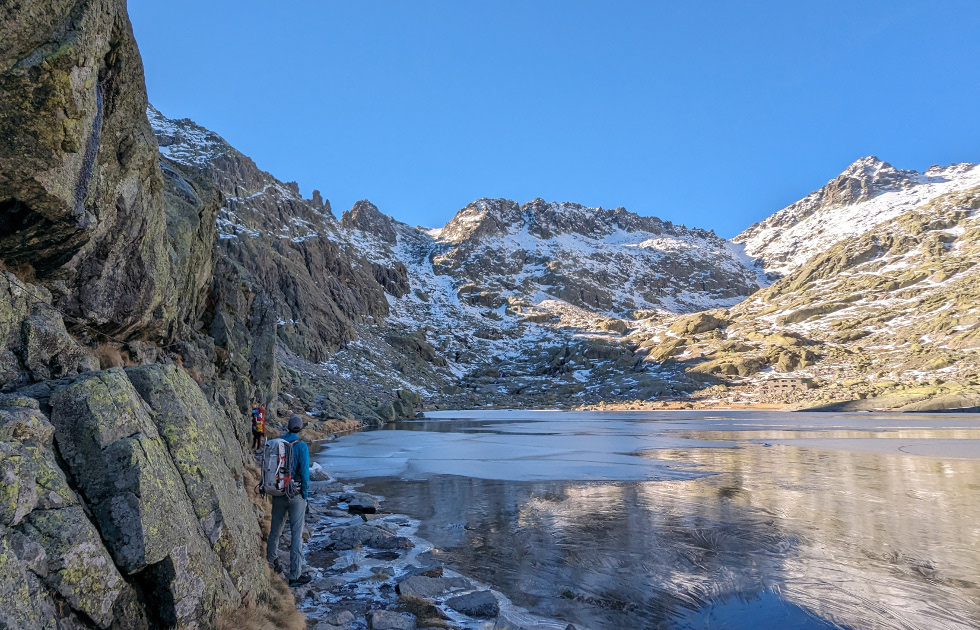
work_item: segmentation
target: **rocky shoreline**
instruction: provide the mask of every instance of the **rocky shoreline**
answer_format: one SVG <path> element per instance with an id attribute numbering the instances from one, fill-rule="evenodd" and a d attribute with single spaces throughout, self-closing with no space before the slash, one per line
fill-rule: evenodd
<path id="1" fill-rule="evenodd" d="M 306 615 L 309 629 L 318 630 L 411 630 L 417 628 L 445 628 L 473 630 L 575 630 L 576 625 L 540 618 L 512 605 L 505 596 L 444 566 L 437 560 L 431 543 L 416 536 L 421 521 L 401 514 L 389 513 L 384 508 L 384 498 L 358 492 L 359 484 L 330 478 L 314 463 L 307 524 L 309 537 L 305 547 L 306 570 L 315 577 L 309 584 L 293 589 L 298 609 Z M 288 538 L 285 534 L 280 550 L 283 566 L 288 565 Z"/>

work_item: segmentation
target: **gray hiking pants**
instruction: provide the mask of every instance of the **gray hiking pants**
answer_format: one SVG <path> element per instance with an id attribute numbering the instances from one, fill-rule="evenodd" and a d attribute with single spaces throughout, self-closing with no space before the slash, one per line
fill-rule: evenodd
<path id="1" fill-rule="evenodd" d="M 307 501 L 299 494 L 291 499 L 282 496 L 272 497 L 271 528 L 267 543 L 266 558 L 270 565 L 274 565 L 278 555 L 278 546 L 288 512 L 291 531 L 290 566 L 288 577 L 291 581 L 300 577 L 303 566 L 303 557 L 302 550 L 303 540 L 302 536 L 304 527 Z"/>

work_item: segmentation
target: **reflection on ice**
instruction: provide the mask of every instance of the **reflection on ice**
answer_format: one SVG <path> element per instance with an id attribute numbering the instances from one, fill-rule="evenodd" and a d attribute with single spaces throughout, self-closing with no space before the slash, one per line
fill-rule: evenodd
<path id="1" fill-rule="evenodd" d="M 490 479 L 519 481 L 538 480 L 648 480 L 689 479 L 706 474 L 677 463 L 629 455 L 640 450 L 690 448 L 733 448 L 730 443 L 637 434 L 594 434 L 590 435 L 506 434 L 484 432 L 440 433 L 421 431 L 394 430 L 361 433 L 350 436 L 331 447 L 323 464 L 332 474 L 348 478 L 366 476 L 394 476 L 406 479 L 423 479 L 435 474 L 452 474 Z"/>
<path id="2" fill-rule="evenodd" d="M 830 630 L 841 626 L 820 618 L 806 610 L 783 599 L 776 593 L 766 591 L 747 597 L 734 596 L 725 600 L 710 604 L 698 610 L 685 613 L 673 621 L 671 626 L 677 630 L 701 630 L 708 629 L 719 630 L 743 628 L 751 628 L 755 630 L 774 628 L 781 630 Z"/>
<path id="3" fill-rule="evenodd" d="M 325 452 L 323 463 L 342 476 L 368 477 L 365 490 L 387 496 L 388 509 L 423 518 L 419 534 L 439 547 L 448 563 L 506 593 L 515 603 L 545 616 L 562 618 L 582 628 L 927 628 L 960 629 L 980 627 L 980 503 L 980 463 L 973 450 L 980 437 L 980 418 L 801 414 L 614 414 L 536 413 L 521 411 L 497 421 L 488 415 L 466 421 L 410 423 L 395 431 L 378 431 L 345 438 Z M 407 480 L 379 479 L 380 474 Z"/>

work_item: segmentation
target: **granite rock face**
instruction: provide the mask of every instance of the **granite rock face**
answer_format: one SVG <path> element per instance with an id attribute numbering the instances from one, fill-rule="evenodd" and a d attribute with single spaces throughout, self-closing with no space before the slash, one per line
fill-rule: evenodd
<path id="1" fill-rule="evenodd" d="M 274 400 L 278 385 L 275 359 L 277 314 L 266 297 L 247 290 L 248 271 L 216 256 L 217 214 L 224 201 L 221 190 L 199 171 L 161 158 L 148 118 L 142 66 L 123 0 L 84 0 L 80 2 L 6 3 L 0 8 L 0 296 L 0 392 L 20 391 L 0 398 L 0 627 L 11 628 L 93 629 L 212 628 L 220 614 L 267 598 L 272 590 L 261 550 L 259 527 L 244 488 L 246 423 L 240 412 L 256 400 Z M 100 368 L 137 364 L 129 371 Z"/>
<path id="2" fill-rule="evenodd" d="M 182 479 L 184 488 L 207 541 L 220 559 L 221 563 L 242 598 L 253 599 L 268 588 L 263 555 L 255 552 L 261 537 L 258 524 L 244 499 L 244 473 L 238 437 L 231 423 L 209 405 L 202 391 L 183 370 L 174 366 L 154 366 L 127 369 L 126 373 L 141 398 L 152 410 L 152 418 Z"/>
<path id="3" fill-rule="evenodd" d="M 166 164 L 171 164 L 216 188 L 225 198 L 217 216 L 219 272 L 229 274 L 232 266 L 242 285 L 231 287 L 219 279 L 214 301 L 232 301 L 236 291 L 263 297 L 276 328 L 276 335 L 291 352 L 316 363 L 326 360 L 331 354 L 357 338 L 356 325 L 384 318 L 389 312 L 384 290 L 376 275 L 393 287 L 400 286 L 397 272 L 390 278 L 373 270 L 337 236 L 340 225 L 320 196 L 317 200 L 303 199 L 295 186 L 278 181 L 215 134 L 187 120 L 169 120 L 150 107 L 149 113 Z M 357 216 L 368 217 L 371 213 L 367 203 Z"/>
<path id="4" fill-rule="evenodd" d="M 216 254 L 214 246 L 217 234 L 216 217 L 223 201 L 220 191 L 196 172 L 185 169 L 179 164 L 161 160 L 161 166 L 164 179 L 164 204 L 166 219 L 167 235 L 172 248 L 171 285 L 167 295 L 166 307 L 168 312 L 175 313 L 176 322 L 197 330 L 206 311 L 213 280 Z"/>
<path id="5" fill-rule="evenodd" d="M 5 265 L 32 275 L 52 290 L 56 305 L 104 330 L 123 334 L 137 330 L 161 336 L 173 314 L 162 310 L 171 272 L 157 146 L 145 116 L 146 101 L 142 65 L 123 1 L 101 1 L 7 4 L 0 17 L 4 41 L 0 57 L 0 176 L 0 256 Z"/>
<path id="6" fill-rule="evenodd" d="M 50 400 L 56 442 L 79 492 L 91 509 L 107 547 L 123 573 L 145 583 L 144 593 L 150 598 L 161 624 L 193 627 L 222 609 L 236 605 L 239 596 L 197 516 L 178 466 L 189 467 L 195 448 L 175 439 L 171 444 L 162 438 L 147 406 L 122 370 L 114 369 L 80 378 L 55 393 Z M 185 438 L 200 452 L 202 441 L 214 439 L 211 435 L 188 433 Z M 175 394 L 171 391 L 166 402 L 176 407 Z M 165 409 L 165 421 L 172 421 L 173 409 Z M 149 388 L 150 375 L 142 373 L 144 386 Z M 244 494 L 239 494 L 239 505 L 244 508 Z M 204 494 L 199 487 L 191 490 Z"/>
<path id="7" fill-rule="evenodd" d="M 24 282 L 10 272 L 0 272 L 0 388 L 8 391 L 28 383 L 77 374 L 88 369 L 98 369 L 99 363 L 93 354 L 70 335 L 59 312 L 53 308 L 51 294 L 44 287 Z"/>
<path id="8" fill-rule="evenodd" d="M 237 431 L 227 416 L 210 405 L 199 386 L 179 367 L 155 365 L 124 370 L 116 368 L 48 382 L 33 391 L 47 392 L 40 401 L 16 394 L 0 398 L 0 473 L 4 481 L 0 496 L 0 591 L 10 603 L 1 614 L 10 628 L 46 627 L 37 619 L 58 618 L 65 628 L 89 628 L 85 621 L 70 626 L 74 614 L 104 629 L 183 628 L 213 628 L 218 615 L 264 598 L 270 591 L 259 528 L 243 486 L 244 473 Z"/>
<path id="9" fill-rule="evenodd" d="M 54 429 L 31 399 L 9 396 L 0 401 L 0 472 L 4 480 L 0 492 L 0 592 L 0 625 L 19 630 L 39 628 L 85 628 L 86 620 L 99 628 L 143 630 L 148 628 L 148 621 L 137 592 L 117 568 L 99 533 L 57 462 L 53 446 Z"/>

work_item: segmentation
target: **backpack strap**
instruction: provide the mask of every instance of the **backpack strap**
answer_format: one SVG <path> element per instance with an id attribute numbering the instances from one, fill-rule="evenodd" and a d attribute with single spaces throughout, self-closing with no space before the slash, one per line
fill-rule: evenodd
<path id="1" fill-rule="evenodd" d="M 300 436 L 293 434 L 288 434 L 281 438 L 290 445 L 291 449 L 290 473 L 292 481 L 290 485 L 291 491 L 288 496 L 291 498 L 299 494 L 301 490 L 299 477 L 302 473 L 299 469 L 299 465 L 294 446 L 301 441 Z"/>

